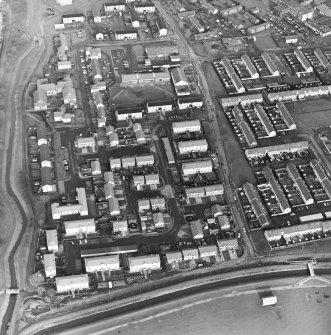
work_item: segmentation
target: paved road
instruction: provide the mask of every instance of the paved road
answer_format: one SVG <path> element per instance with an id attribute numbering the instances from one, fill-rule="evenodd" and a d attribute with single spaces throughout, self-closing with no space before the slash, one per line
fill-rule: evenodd
<path id="1" fill-rule="evenodd" d="M 221 112 L 218 106 L 216 99 L 211 96 L 209 85 L 202 67 L 201 61 L 187 41 L 176 24 L 176 22 L 171 15 L 170 16 L 159 1 L 154 1 L 156 7 L 161 14 L 172 28 L 177 35 L 183 47 L 189 55 L 191 60 L 200 79 L 200 88 L 205 98 L 205 103 L 208 110 L 210 119 L 213 123 L 212 124 L 213 133 L 216 139 L 217 144 L 218 144 L 216 149 L 221 160 L 221 167 L 220 171 L 223 177 L 222 179 L 226 189 L 228 198 L 228 202 L 236 223 L 242 232 L 245 227 L 244 220 L 240 212 L 240 205 L 237 199 L 233 185 L 230 180 L 227 160 L 219 128 L 217 114 Z M 253 242 L 248 234 L 244 234 L 243 236 L 249 257 L 253 257 L 256 253 Z"/>

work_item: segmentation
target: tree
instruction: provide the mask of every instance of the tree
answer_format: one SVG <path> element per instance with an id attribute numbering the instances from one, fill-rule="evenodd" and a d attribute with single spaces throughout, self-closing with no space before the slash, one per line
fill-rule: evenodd
<path id="1" fill-rule="evenodd" d="M 45 278 L 43 274 L 39 271 L 30 276 L 29 281 L 30 285 L 36 288 L 37 288 L 43 284 L 44 284 L 45 280 Z"/>

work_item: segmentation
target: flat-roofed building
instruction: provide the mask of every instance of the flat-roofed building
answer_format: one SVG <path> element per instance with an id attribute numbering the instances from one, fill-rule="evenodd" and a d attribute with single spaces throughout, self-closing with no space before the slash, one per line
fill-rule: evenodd
<path id="1" fill-rule="evenodd" d="M 289 175 L 293 181 L 301 196 L 301 197 L 306 205 L 310 205 L 314 203 L 314 200 L 307 186 L 302 178 L 299 173 L 296 167 L 293 163 L 289 163 L 287 166 L 287 170 Z"/>
<path id="2" fill-rule="evenodd" d="M 94 257 L 90 257 L 85 259 L 85 262 L 86 272 L 91 273 L 99 271 L 115 271 L 120 269 L 120 266 L 119 255 L 107 255 L 109 256 Z"/>
<path id="3" fill-rule="evenodd" d="M 260 226 L 264 228 L 270 226 L 270 220 L 267 211 L 257 190 L 254 186 L 254 185 L 248 182 L 247 182 L 243 185 L 243 189 L 248 199 L 248 200 L 252 207 L 252 209 L 259 222 Z"/>
<path id="4" fill-rule="evenodd" d="M 169 264 L 177 263 L 183 260 L 183 256 L 181 251 L 180 250 L 178 251 L 172 251 L 166 252 L 166 257 L 168 265 Z"/>
<path id="5" fill-rule="evenodd" d="M 53 253 L 49 254 L 44 254 L 43 259 L 44 257 L 44 265 L 45 273 L 46 277 L 52 278 L 56 276 L 56 268 L 55 257 Z"/>
<path id="6" fill-rule="evenodd" d="M 139 272 L 151 270 L 159 270 L 161 267 L 160 259 L 159 255 L 144 255 L 146 256 L 129 257 L 128 259 L 129 267 L 129 271 L 133 273 L 135 272 Z"/>
<path id="7" fill-rule="evenodd" d="M 197 161 L 185 163 L 182 164 L 182 168 L 183 174 L 184 176 L 193 175 L 197 173 L 206 174 L 204 173 L 209 173 L 213 172 L 213 165 L 211 160 L 205 160 L 203 161 Z"/>
<path id="8" fill-rule="evenodd" d="M 184 141 L 178 142 L 178 149 L 180 154 L 186 154 L 192 152 L 207 152 L 208 150 L 208 143 L 206 139 L 200 139 L 196 140 Z"/>
<path id="9" fill-rule="evenodd" d="M 194 239 L 197 240 L 203 239 L 204 235 L 202 225 L 202 221 L 200 220 L 196 220 L 191 222 L 191 228 L 192 234 Z"/>
<path id="10" fill-rule="evenodd" d="M 201 132 L 201 125 L 200 120 L 188 120 L 190 121 L 185 121 L 173 122 L 172 125 L 172 129 L 175 134 L 178 134 L 188 132 Z"/>
<path id="11" fill-rule="evenodd" d="M 89 289 L 89 279 L 87 274 L 78 274 L 80 275 L 76 275 L 61 277 L 57 277 L 56 280 L 56 284 L 57 292 L 60 293 L 65 293 L 76 290 L 80 290 Z"/>
<path id="12" fill-rule="evenodd" d="M 46 236 L 47 248 L 49 252 L 57 252 L 58 250 L 58 240 L 57 231 L 56 229 L 52 229 L 50 230 L 46 230 Z"/>
<path id="13" fill-rule="evenodd" d="M 93 219 L 81 219 L 83 220 L 65 221 L 64 223 L 65 229 L 65 233 L 67 236 L 71 236 L 76 235 L 82 233 L 87 234 L 91 234 L 96 232 L 95 220 Z"/>
<path id="14" fill-rule="evenodd" d="M 263 126 L 269 138 L 270 137 L 275 137 L 276 135 L 276 131 L 272 124 L 263 107 L 259 104 L 258 104 L 254 106 L 254 111 L 255 109 L 256 114 Z"/>
<path id="15" fill-rule="evenodd" d="M 190 248 L 186 249 L 182 249 L 183 259 L 186 260 L 194 260 L 199 258 L 199 252 L 197 248 Z"/>
<path id="16" fill-rule="evenodd" d="M 279 184 L 274 175 L 272 169 L 268 166 L 267 166 L 263 168 L 263 173 L 272 190 L 276 197 L 279 206 L 283 214 L 286 214 L 291 213 L 291 207 Z"/>

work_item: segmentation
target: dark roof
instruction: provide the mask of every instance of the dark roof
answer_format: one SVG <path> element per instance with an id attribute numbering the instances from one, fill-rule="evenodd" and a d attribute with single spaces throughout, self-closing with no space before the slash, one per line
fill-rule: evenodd
<path id="1" fill-rule="evenodd" d="M 37 127 L 37 138 L 40 139 L 46 139 L 46 127 L 44 122 L 38 122 Z"/>
<path id="2" fill-rule="evenodd" d="M 138 33 L 138 31 L 134 29 L 129 29 L 124 31 L 118 30 L 120 31 L 115 31 L 115 34 L 125 34 Z"/>
<path id="3" fill-rule="evenodd" d="M 41 181 L 43 186 L 52 184 L 51 168 L 47 167 L 42 167 L 41 170 Z"/>
<path id="4" fill-rule="evenodd" d="M 155 101 L 148 101 L 148 106 L 158 106 L 169 105 L 171 104 L 172 106 L 172 100 L 159 100 Z"/>
<path id="5" fill-rule="evenodd" d="M 112 6 L 125 5 L 125 2 L 121 1 L 116 1 L 118 2 L 109 3 L 105 3 L 104 6 Z"/>
<path id="6" fill-rule="evenodd" d="M 66 14 L 61 16 L 63 17 L 61 18 L 65 18 L 78 17 L 84 17 L 84 15 L 82 14 Z"/>
<path id="7" fill-rule="evenodd" d="M 152 3 L 135 3 L 134 6 L 137 7 L 154 7 L 154 4 Z"/>
<path id="8" fill-rule="evenodd" d="M 138 21 L 139 17 L 139 14 L 132 8 L 131 7 L 129 12 L 130 12 L 131 21 Z"/>
<path id="9" fill-rule="evenodd" d="M 194 102 L 198 102 L 202 101 L 202 97 L 200 96 L 191 96 L 187 97 L 182 97 L 178 99 L 178 102 L 181 103 Z"/>
<path id="10" fill-rule="evenodd" d="M 44 144 L 40 146 L 40 158 L 41 162 L 46 161 L 44 160 L 50 161 L 50 150 L 48 145 Z"/>
<path id="11" fill-rule="evenodd" d="M 159 16 L 158 16 L 156 21 L 157 23 L 158 29 L 160 29 L 167 28 L 166 24 L 163 18 Z"/>
<path id="12" fill-rule="evenodd" d="M 123 108 L 117 108 L 116 110 L 118 114 L 135 113 L 139 113 L 143 111 L 143 108 L 141 107 L 125 107 Z"/>

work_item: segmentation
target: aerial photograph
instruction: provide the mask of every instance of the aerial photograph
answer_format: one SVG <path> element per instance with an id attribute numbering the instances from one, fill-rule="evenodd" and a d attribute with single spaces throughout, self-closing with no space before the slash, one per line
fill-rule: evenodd
<path id="1" fill-rule="evenodd" d="M 285 335 L 331 335 L 331 0 L 0 0 L 0 335 Z"/>

